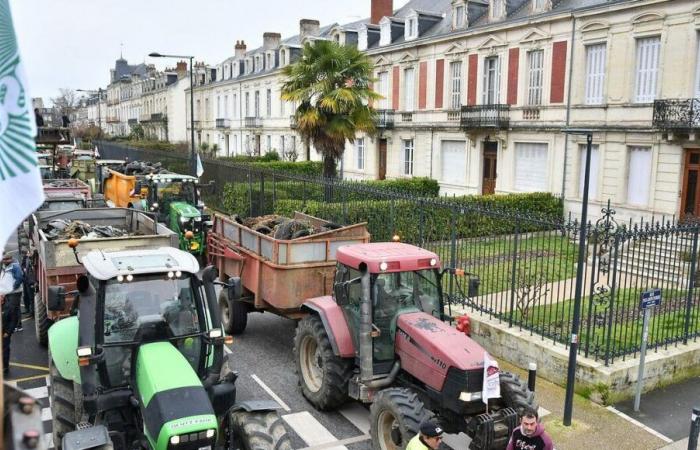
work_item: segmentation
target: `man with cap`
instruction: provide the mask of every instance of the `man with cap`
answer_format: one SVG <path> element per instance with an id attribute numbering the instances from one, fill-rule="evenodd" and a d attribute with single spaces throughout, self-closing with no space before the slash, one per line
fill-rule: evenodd
<path id="1" fill-rule="evenodd" d="M 20 302 L 22 294 L 23 275 L 20 266 L 14 259 L 10 253 L 4 253 L 2 260 L 2 265 L 0 268 L 0 286 L 2 290 L 0 294 L 2 305 L 2 345 L 3 373 L 7 374 L 9 370 L 10 350 L 11 336 L 18 324 L 21 324 L 20 309 Z"/>
<path id="2" fill-rule="evenodd" d="M 510 440 L 507 446 L 507 450 L 518 450 L 522 449 L 531 450 L 553 450 L 553 443 L 551 437 L 545 432 L 544 427 L 539 421 L 538 412 L 533 408 L 528 407 L 522 412 L 520 426 L 515 428 L 512 433 Z"/>
<path id="3" fill-rule="evenodd" d="M 406 450 L 419 450 L 438 449 L 441 443 L 443 431 L 441 427 L 431 420 L 421 423 L 419 434 L 409 441 Z"/>

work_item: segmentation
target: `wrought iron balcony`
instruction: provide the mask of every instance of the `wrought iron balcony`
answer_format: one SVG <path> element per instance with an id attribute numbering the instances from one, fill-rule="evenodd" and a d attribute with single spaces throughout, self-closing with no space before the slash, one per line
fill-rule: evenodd
<path id="1" fill-rule="evenodd" d="M 219 129 L 229 129 L 231 125 L 231 120 L 226 118 L 220 118 L 216 119 L 216 128 Z"/>
<path id="2" fill-rule="evenodd" d="M 245 117 L 245 127 L 248 128 L 261 128 L 262 126 L 262 118 L 260 117 Z"/>
<path id="3" fill-rule="evenodd" d="M 461 111 L 460 124 L 461 128 L 466 130 L 482 128 L 505 129 L 509 126 L 510 105 L 504 104 L 491 104 L 487 105 L 478 105 L 462 106 Z"/>
<path id="4" fill-rule="evenodd" d="M 130 118 L 129 120 L 128 118 L 128 123 L 130 126 L 138 124 L 138 119 L 134 118 Z"/>
<path id="5" fill-rule="evenodd" d="M 290 118 L 290 128 L 293 129 L 297 129 L 298 127 L 298 122 L 296 116 L 297 115 L 291 115 Z"/>
<path id="6" fill-rule="evenodd" d="M 700 99 L 665 99 L 654 101 L 653 112 L 653 126 L 660 129 L 672 131 L 691 130 L 700 130 Z"/>
<path id="7" fill-rule="evenodd" d="M 167 120 L 167 116 L 162 113 L 152 113 L 150 116 L 150 121 L 153 122 L 158 122 L 165 121 Z"/>
<path id="8" fill-rule="evenodd" d="M 395 111 L 392 109 L 381 109 L 377 111 L 377 116 L 376 127 L 379 129 L 394 129 L 394 119 Z"/>

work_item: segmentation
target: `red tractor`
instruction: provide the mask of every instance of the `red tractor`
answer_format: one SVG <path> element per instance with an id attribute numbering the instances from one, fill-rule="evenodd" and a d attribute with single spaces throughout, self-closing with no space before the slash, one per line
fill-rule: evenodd
<path id="1" fill-rule="evenodd" d="M 338 248 L 333 295 L 309 299 L 302 306 L 309 314 L 299 322 L 294 341 L 294 357 L 303 395 L 319 410 L 333 410 L 350 398 L 370 404 L 371 435 L 374 448 L 385 450 L 403 449 L 417 432 L 422 421 L 434 416 L 447 433 L 465 432 L 472 440 L 470 448 L 486 450 L 505 449 L 512 430 L 518 425 L 520 412 L 527 407 L 536 408 L 534 395 L 516 375 L 500 372 L 501 398 L 489 399 L 488 410 L 482 400 L 484 349 L 464 333 L 444 322 L 442 277 L 444 273 L 462 273 L 453 269 L 441 270 L 438 255 L 423 249 L 402 243 L 371 243 L 345 246 Z"/>

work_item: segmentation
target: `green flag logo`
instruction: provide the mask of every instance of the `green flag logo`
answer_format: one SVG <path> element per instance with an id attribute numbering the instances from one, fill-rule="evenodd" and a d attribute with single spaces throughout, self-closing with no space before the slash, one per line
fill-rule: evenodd
<path id="1" fill-rule="evenodd" d="M 9 7 L 8 0 L 0 0 L 0 181 L 15 177 L 20 174 L 28 172 L 37 165 L 34 138 L 34 127 L 24 84 L 26 79 L 22 69 Z"/>

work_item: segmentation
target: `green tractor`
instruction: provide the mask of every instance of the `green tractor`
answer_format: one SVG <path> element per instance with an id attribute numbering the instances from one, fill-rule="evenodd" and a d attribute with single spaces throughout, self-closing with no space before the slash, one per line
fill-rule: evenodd
<path id="1" fill-rule="evenodd" d="M 73 315 L 54 324 L 49 330 L 50 399 L 52 411 L 54 446 L 60 450 L 131 450 L 140 449 L 157 450 L 274 449 L 291 450 L 290 438 L 276 410 L 276 402 L 262 401 L 236 402 L 236 373 L 233 369 L 232 355 L 224 356 L 224 345 L 227 339 L 222 330 L 215 288 L 217 270 L 209 266 L 198 276 L 199 266 L 194 256 L 177 249 L 165 248 L 123 251 L 93 251 L 81 257 L 87 273 L 77 279 L 77 291 L 67 293 L 62 286 L 49 287 L 48 300 L 54 307 L 65 303 L 66 295 L 75 295 Z"/>

